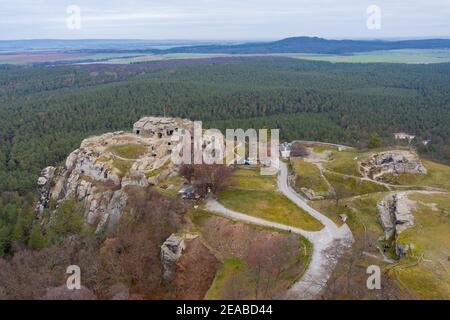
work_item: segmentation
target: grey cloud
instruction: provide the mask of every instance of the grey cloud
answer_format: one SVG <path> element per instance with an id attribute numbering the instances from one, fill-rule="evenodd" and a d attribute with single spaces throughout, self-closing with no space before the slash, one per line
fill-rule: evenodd
<path id="1" fill-rule="evenodd" d="M 153 39 L 176 38 L 203 39 L 272 39 L 295 35 L 313 35 L 336 38 L 363 38 L 441 36 L 450 36 L 450 0 L 435 0 L 427 2 L 420 0 L 236 0 L 134 0 L 128 1 L 108 0 L 33 0 L 0 0 L 0 39 L 37 38 L 133 38 Z M 366 28 L 366 7 L 372 4 L 378 4 L 382 10 L 382 29 L 374 31 Z M 78 5 L 82 11 L 82 30 L 69 30 L 64 26 L 67 16 L 66 7 L 73 4 Z"/>

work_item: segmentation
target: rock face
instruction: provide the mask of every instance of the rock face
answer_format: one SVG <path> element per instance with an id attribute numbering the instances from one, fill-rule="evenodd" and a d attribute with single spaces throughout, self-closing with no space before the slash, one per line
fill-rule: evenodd
<path id="1" fill-rule="evenodd" d="M 365 160 L 360 163 L 360 170 L 363 176 L 373 179 L 379 179 L 384 175 L 389 173 L 396 174 L 406 173 L 421 174 L 427 174 L 427 171 L 421 162 L 417 154 L 411 151 L 405 150 L 393 150 L 376 154 Z"/>
<path id="2" fill-rule="evenodd" d="M 397 236 L 399 234 L 405 230 L 414 226 L 414 217 L 411 212 L 415 202 L 408 200 L 406 193 L 395 193 L 387 196 L 377 204 L 378 213 L 379 213 L 382 226 L 385 232 L 385 239 L 387 240 Z"/>
<path id="3" fill-rule="evenodd" d="M 395 244 L 395 249 L 397 256 L 401 257 L 413 248 L 413 244 L 401 244 L 396 241 L 399 234 L 405 230 L 414 226 L 414 217 L 411 210 L 414 208 L 415 202 L 408 199 L 407 193 L 395 193 L 387 196 L 376 205 L 379 213 L 382 226 L 385 232 L 385 240 L 394 240 Z"/>
<path id="4" fill-rule="evenodd" d="M 168 281 L 172 279 L 173 275 L 174 268 L 177 261 L 181 256 L 184 249 L 185 249 L 185 245 L 184 238 L 174 234 L 172 234 L 163 244 L 161 247 L 161 261 L 163 268 L 163 276 L 164 280 Z"/>
<path id="5" fill-rule="evenodd" d="M 69 155 L 64 166 L 59 168 L 49 167 L 43 170 L 38 180 L 38 192 L 39 200 L 35 211 L 38 216 L 48 205 L 51 198 L 58 203 L 72 198 L 83 203 L 85 222 L 96 227 L 97 232 L 111 227 L 119 220 L 121 213 L 127 202 L 127 186 L 135 186 L 146 187 L 157 184 L 162 180 L 175 173 L 178 169 L 169 161 L 174 142 L 173 136 L 155 136 L 139 135 L 132 133 L 117 132 L 89 138 L 83 141 L 80 147 Z"/>
<path id="6" fill-rule="evenodd" d="M 57 168 L 51 167 L 47 167 L 41 171 L 40 177 L 38 179 L 38 204 L 36 207 L 35 212 L 36 214 L 40 214 L 48 204 L 50 191 L 52 186 L 51 186 L 56 169 Z"/>
<path id="7" fill-rule="evenodd" d="M 171 136 L 184 130 L 188 130 L 192 135 L 194 126 L 193 122 L 187 119 L 174 118 L 164 117 L 165 118 L 157 117 L 143 117 L 133 125 L 133 133 L 139 135 L 143 135 L 151 137 L 166 137 Z"/>

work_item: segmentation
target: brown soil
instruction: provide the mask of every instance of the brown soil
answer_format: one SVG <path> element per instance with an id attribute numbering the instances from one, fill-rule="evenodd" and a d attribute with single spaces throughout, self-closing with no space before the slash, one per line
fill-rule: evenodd
<path id="1" fill-rule="evenodd" d="M 191 241 L 187 241 L 185 251 L 177 263 L 177 270 L 175 274 L 175 277 L 172 282 L 173 292 L 170 298 L 181 300 L 198 300 L 203 299 L 211 284 L 215 276 L 217 270 L 219 266 L 219 261 L 203 244 L 198 238 Z"/>
<path id="2" fill-rule="evenodd" d="M 204 237 L 214 250 L 216 250 L 224 256 L 232 256 L 245 257 L 249 252 L 253 244 L 258 243 L 264 243 L 273 240 L 280 240 L 286 238 L 288 235 L 268 230 L 263 228 L 242 223 L 233 222 L 227 219 L 215 216 L 214 216 L 207 219 L 203 225 L 202 233 Z"/>
<path id="3" fill-rule="evenodd" d="M 208 299 L 276 299 L 282 297 L 288 288 L 302 272 L 306 261 L 301 255 L 304 250 L 297 235 L 276 232 L 269 229 L 230 220 L 216 216 L 208 216 L 199 222 L 203 239 L 207 245 L 216 255 L 225 261 L 236 258 L 241 264 L 236 265 L 234 273 L 228 265 L 227 270 L 220 278 L 218 287 L 214 287 L 208 294 Z"/>

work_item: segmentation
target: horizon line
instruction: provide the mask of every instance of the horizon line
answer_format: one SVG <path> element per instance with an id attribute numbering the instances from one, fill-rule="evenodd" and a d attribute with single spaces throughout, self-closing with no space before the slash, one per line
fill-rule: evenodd
<path id="1" fill-rule="evenodd" d="M 289 36 L 278 38 L 229 38 L 223 39 L 197 38 L 163 38 L 159 39 L 151 38 L 146 39 L 144 38 L 26 38 L 4 39 L 0 39 L 1 42 L 14 41 L 183 41 L 188 42 L 190 41 L 203 42 L 207 41 L 212 42 L 217 42 L 224 41 L 228 42 L 239 41 L 239 42 L 246 41 L 278 41 L 291 38 L 317 38 L 327 40 L 349 40 L 372 41 L 390 41 L 413 40 L 429 40 L 450 39 L 450 35 L 444 36 L 418 36 L 398 37 L 394 36 L 390 37 L 331 37 L 299 35 Z"/>

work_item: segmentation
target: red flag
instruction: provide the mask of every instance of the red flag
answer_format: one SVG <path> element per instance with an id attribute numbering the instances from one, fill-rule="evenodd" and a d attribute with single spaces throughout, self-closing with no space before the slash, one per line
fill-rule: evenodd
<path id="1" fill-rule="evenodd" d="M 166 105 L 164 105 L 163 110 L 164 114 L 168 112 L 168 106 Z"/>

